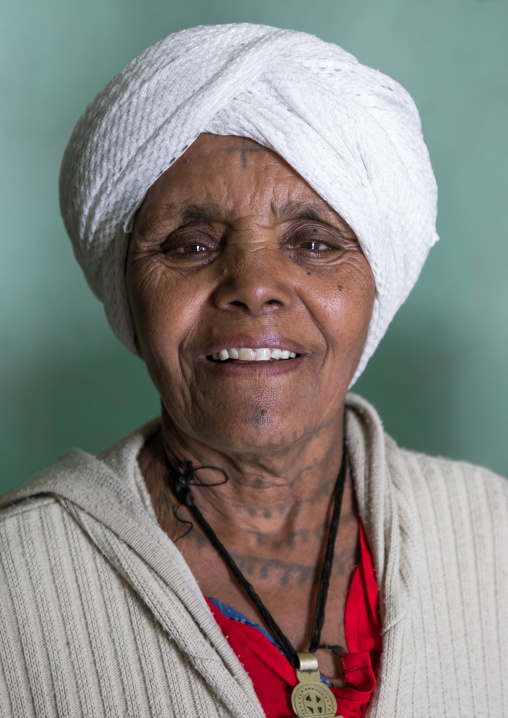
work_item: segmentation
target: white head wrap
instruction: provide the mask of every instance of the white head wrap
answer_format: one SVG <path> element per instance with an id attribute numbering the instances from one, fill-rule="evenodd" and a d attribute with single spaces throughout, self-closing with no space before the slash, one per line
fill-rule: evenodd
<path id="1" fill-rule="evenodd" d="M 410 96 L 398 83 L 377 71 L 363 65 L 343 49 L 305 33 L 252 24 L 231 24 L 196 27 L 172 35 L 146 50 L 113 79 L 88 107 L 78 122 L 64 154 L 60 178 L 61 211 L 78 260 L 94 293 L 102 300 L 110 324 L 118 338 L 135 353 L 133 327 L 125 288 L 125 261 L 132 219 L 150 186 L 202 132 L 249 137 L 281 155 L 353 228 L 374 274 L 377 294 L 365 349 L 353 381 L 358 378 L 393 317 L 414 286 L 429 250 L 438 239 L 435 229 L 437 191 L 416 108 Z"/>

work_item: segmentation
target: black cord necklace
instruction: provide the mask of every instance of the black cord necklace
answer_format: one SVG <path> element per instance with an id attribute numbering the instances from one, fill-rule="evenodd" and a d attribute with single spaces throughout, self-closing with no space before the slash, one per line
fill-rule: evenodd
<path id="1" fill-rule="evenodd" d="M 221 472 L 224 476 L 224 480 L 215 484 L 206 484 L 206 486 L 216 486 L 224 483 L 228 480 L 225 472 L 215 467 L 200 467 L 195 470 L 191 462 L 182 462 L 173 456 L 174 465 L 165 457 L 171 488 L 177 499 L 191 511 L 210 542 L 222 557 L 238 582 L 252 602 L 292 663 L 299 682 L 292 692 L 292 704 L 296 716 L 305 716 L 318 715 L 324 718 L 335 716 L 337 708 L 335 697 L 329 688 L 321 683 L 318 663 L 315 653 L 319 648 L 328 648 L 336 651 L 339 647 L 319 643 L 325 616 L 325 609 L 328 593 L 345 483 L 347 472 L 347 453 L 344 445 L 341 465 L 335 489 L 335 496 L 324 561 L 321 571 L 321 575 L 308 652 L 297 652 L 276 622 L 253 587 L 240 570 L 236 563 L 204 517 L 194 501 L 190 486 L 205 486 L 198 481 L 194 471 L 212 469 Z"/>

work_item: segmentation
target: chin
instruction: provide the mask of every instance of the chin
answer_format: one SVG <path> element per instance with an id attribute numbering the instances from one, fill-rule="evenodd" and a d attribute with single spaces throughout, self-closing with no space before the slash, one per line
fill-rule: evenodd
<path id="1" fill-rule="evenodd" d="M 271 453 L 290 443 L 294 440 L 296 433 L 294 428 L 288 425 L 288 421 L 282 421 L 269 416 L 268 412 L 260 408 L 248 416 L 243 417 L 236 415 L 232 420 L 219 421 L 215 423 L 213 427 L 200 427 L 198 433 L 201 440 L 206 433 L 208 443 L 219 450 L 231 452 L 236 454 L 255 453 L 258 457 L 260 453 Z"/>

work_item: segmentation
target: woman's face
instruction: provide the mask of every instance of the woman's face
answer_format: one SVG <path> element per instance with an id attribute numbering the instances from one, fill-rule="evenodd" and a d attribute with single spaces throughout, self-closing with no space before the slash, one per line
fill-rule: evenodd
<path id="1" fill-rule="evenodd" d="M 127 271 L 127 287 L 139 348 L 167 412 L 176 429 L 217 449 L 232 452 L 271 452 L 311 438 L 335 423 L 340 429 L 345 394 L 363 351 L 375 296 L 373 275 L 352 230 L 280 156 L 248 139 L 204 134 L 153 184 L 136 216 L 129 251 Z M 295 353 L 295 358 L 264 361 L 217 360 L 216 354 L 229 349 L 280 350 Z"/>

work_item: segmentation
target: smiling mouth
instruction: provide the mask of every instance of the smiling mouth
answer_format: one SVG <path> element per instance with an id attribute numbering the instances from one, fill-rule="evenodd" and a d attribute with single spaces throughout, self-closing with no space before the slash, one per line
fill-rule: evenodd
<path id="1" fill-rule="evenodd" d="M 291 351 L 278 348 L 271 348 L 265 347 L 253 349 L 246 347 L 236 348 L 224 349 L 212 355 L 207 356 L 207 359 L 214 362 L 226 362 L 230 361 L 247 362 L 256 362 L 267 361 L 269 362 L 294 359 L 301 355 Z"/>

